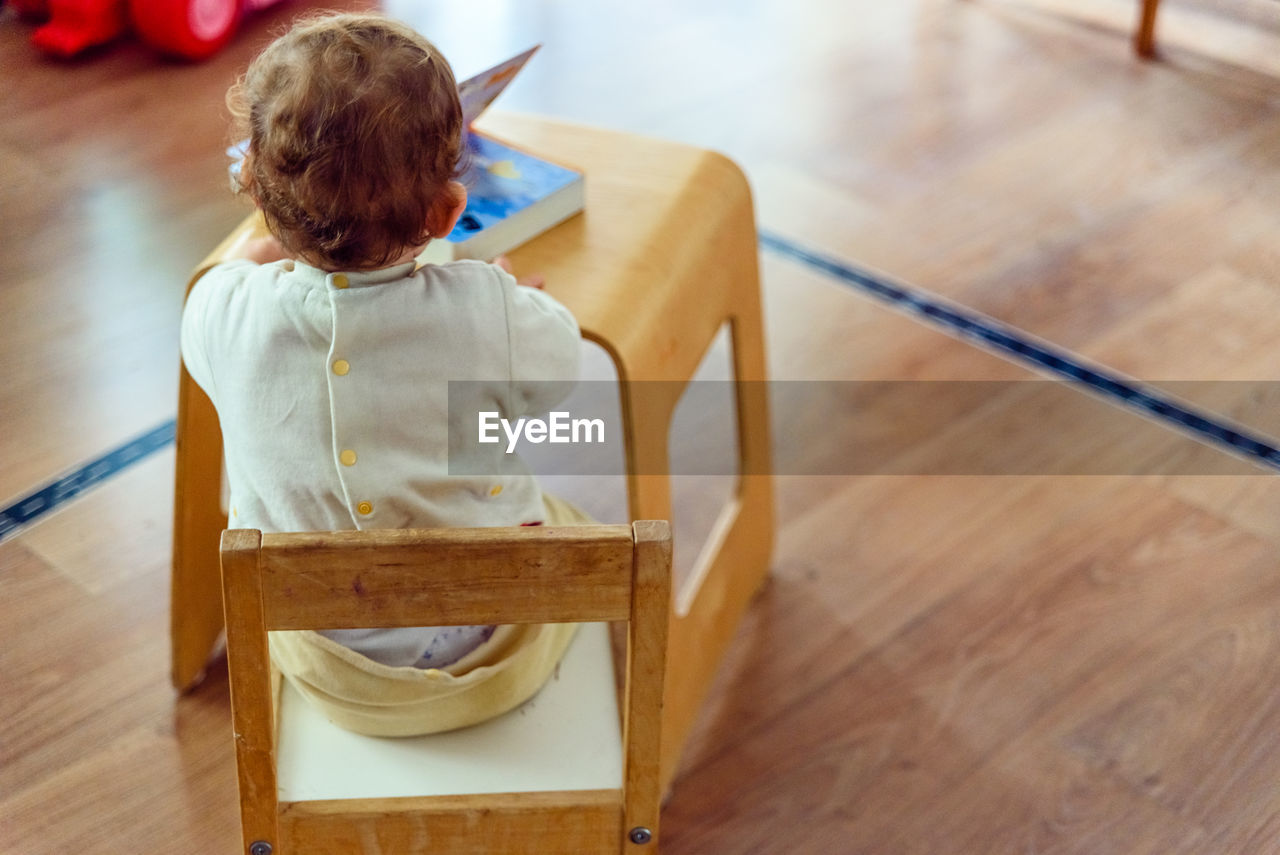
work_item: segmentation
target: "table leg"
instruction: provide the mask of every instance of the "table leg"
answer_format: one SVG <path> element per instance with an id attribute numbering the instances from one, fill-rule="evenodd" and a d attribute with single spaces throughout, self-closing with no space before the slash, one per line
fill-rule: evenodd
<path id="1" fill-rule="evenodd" d="M 219 540 L 227 521 L 221 507 L 222 441 L 216 411 L 205 394 L 183 369 L 181 373 L 177 426 L 174 542 L 171 582 L 171 678 L 174 686 L 183 692 L 199 682 L 223 627 Z"/>
<path id="2" fill-rule="evenodd" d="M 676 773 L 686 742 L 722 658 L 751 599 L 768 573 L 773 535 L 773 510 L 765 359 L 758 289 L 738 301 L 741 314 L 730 319 L 736 384 L 741 477 L 734 498 L 721 513 L 690 579 L 673 593 L 664 702 L 660 782 L 665 793 Z M 618 364 L 623 421 L 627 431 L 628 497 L 632 519 L 672 519 L 667 437 L 679 394 L 678 383 L 628 383 L 625 364 Z"/>

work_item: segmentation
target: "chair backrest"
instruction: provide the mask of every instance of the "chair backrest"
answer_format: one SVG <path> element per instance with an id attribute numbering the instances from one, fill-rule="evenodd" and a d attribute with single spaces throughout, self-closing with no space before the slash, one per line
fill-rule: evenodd
<path id="1" fill-rule="evenodd" d="M 223 533 L 221 552 L 228 654 L 245 851 L 251 855 L 285 855 L 297 846 L 308 855 L 327 852 L 565 853 L 655 851 L 658 831 L 660 737 L 670 591 L 671 537 L 667 522 L 639 521 L 630 526 L 534 527 L 266 534 L 253 530 L 229 530 Z M 623 787 L 619 790 L 393 798 L 292 803 L 285 825 L 278 797 L 267 632 L 271 630 L 626 620 L 628 627 L 623 739 Z M 357 849 L 344 848 L 350 840 L 361 841 Z"/>

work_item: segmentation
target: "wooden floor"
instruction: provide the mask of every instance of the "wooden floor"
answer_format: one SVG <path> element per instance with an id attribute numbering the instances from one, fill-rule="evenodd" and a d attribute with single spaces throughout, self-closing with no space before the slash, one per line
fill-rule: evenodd
<path id="1" fill-rule="evenodd" d="M 1187 441 L 1163 433 L 1102 436 L 1070 405 L 1031 407 L 1019 392 L 895 451 L 925 461 L 983 447 L 1025 457 L 1028 472 L 1069 471 L 1083 459 L 1105 460 L 1105 476 L 780 475 L 775 569 L 723 667 L 664 816 L 664 853 L 1280 853 L 1280 481 L 1267 475 L 1192 475 Z M 1280 43 L 1260 9 L 1275 3 L 1170 3 L 1160 19 L 1166 55 L 1157 65 L 1134 61 L 1126 39 L 1137 5 L 1123 0 L 795 0 L 786 4 L 659 0 L 605 11 L 589 0 L 423 4 L 387 3 L 435 38 L 463 75 L 541 39 L 546 45 L 501 106 L 676 139 L 729 152 L 752 176 L 762 228 L 843 259 L 878 268 L 1145 380 L 1274 380 L 1280 368 Z M 42 61 L 27 48 L 28 26 L 0 10 L 0 365 L 0 504 L 174 416 L 178 325 L 185 273 L 245 212 L 225 191 L 221 94 L 263 39 L 308 4 L 293 2 L 252 19 L 227 52 L 202 66 L 169 64 L 126 42 L 69 65 Z M 224 664 L 190 695 L 176 698 L 167 682 L 167 591 L 173 455 L 160 452 L 0 545 L 0 850 L 4 853 L 236 852 L 239 827 Z M 786 380 L 1019 380 L 1032 374 L 870 302 L 819 271 L 766 252 L 763 270 L 773 376 Z M 778 414 L 778 460 L 829 460 L 831 472 L 848 471 L 848 447 L 802 402 Z M 692 555 L 714 490 L 682 485 L 679 553 Z M 1130 474 L 1130 453 L 1183 462 L 1155 475 Z M 593 511 L 609 520 L 621 514 L 617 496 L 592 495 Z"/>

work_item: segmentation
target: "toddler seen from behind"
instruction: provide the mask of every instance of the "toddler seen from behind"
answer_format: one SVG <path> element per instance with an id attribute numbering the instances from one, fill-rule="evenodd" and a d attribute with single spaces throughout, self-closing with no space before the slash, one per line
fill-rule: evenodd
<path id="1" fill-rule="evenodd" d="M 497 411 L 510 420 L 545 412 L 567 394 L 577 374 L 580 335 L 574 318 L 560 303 L 495 264 L 465 261 L 419 267 L 414 260 L 430 240 L 447 237 L 466 205 L 466 189 L 458 182 L 464 130 L 453 71 L 430 42 L 403 24 L 376 15 L 340 14 L 304 21 L 267 47 L 228 94 L 236 137 L 250 140 L 237 185 L 258 207 L 272 236 L 245 243 L 197 282 L 189 296 L 182 323 L 183 363 L 219 411 L 230 491 L 229 526 L 265 532 L 587 523 L 588 517 L 543 493 L 526 468 L 495 460 L 494 477 L 449 475 L 449 404 L 466 412 Z M 452 729 L 504 712 L 534 693 L 557 663 L 573 632 L 570 625 L 534 625 L 274 633 L 272 660 L 288 680 L 340 725 L 369 734 L 404 735 Z M 449 396 L 450 381 L 464 380 L 463 401 Z"/>

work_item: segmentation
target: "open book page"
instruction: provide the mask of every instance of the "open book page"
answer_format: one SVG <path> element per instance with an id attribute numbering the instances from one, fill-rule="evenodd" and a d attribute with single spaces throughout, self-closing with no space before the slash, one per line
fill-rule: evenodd
<path id="1" fill-rule="evenodd" d="M 507 86 L 541 46 L 536 45 L 530 49 L 464 81 L 458 86 L 463 115 L 463 126 L 469 130 L 474 121 Z"/>

